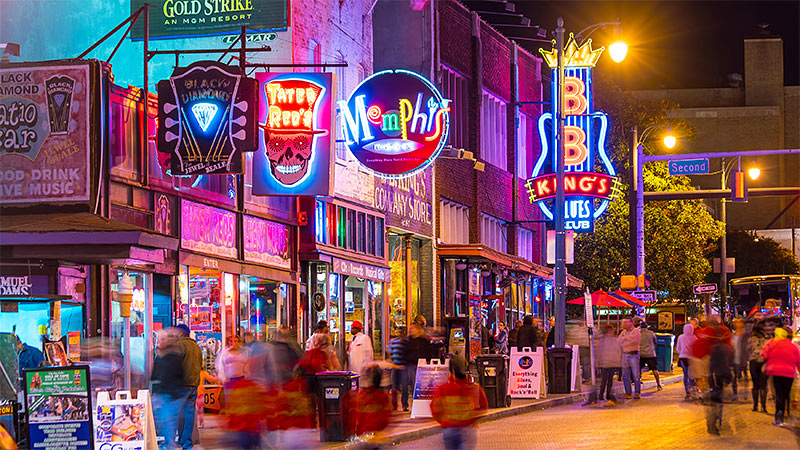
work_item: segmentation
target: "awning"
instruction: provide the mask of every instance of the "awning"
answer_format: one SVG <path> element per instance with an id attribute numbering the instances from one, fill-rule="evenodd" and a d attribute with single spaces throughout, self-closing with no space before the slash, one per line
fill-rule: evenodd
<path id="1" fill-rule="evenodd" d="M 553 269 L 539 265 L 520 257 L 502 252 L 486 246 L 482 244 L 438 244 L 437 251 L 439 257 L 464 258 L 476 262 L 484 262 L 500 264 L 510 269 L 519 271 L 529 273 L 540 278 L 553 278 Z M 583 285 L 583 281 L 573 276 L 567 274 L 567 285 L 574 288 L 581 288 Z"/>
<path id="2" fill-rule="evenodd" d="M 112 264 L 143 265 L 164 263 L 165 250 L 177 250 L 179 242 L 177 238 L 161 234 L 151 230 L 122 222 L 108 219 L 87 212 L 72 213 L 25 214 L 21 215 L 3 214 L 0 218 L 0 245 L 2 245 L 4 258 L 21 259 L 56 259 L 85 264 Z"/>
<path id="3" fill-rule="evenodd" d="M 225 258 L 215 257 L 180 251 L 179 254 L 179 264 L 215 270 L 229 273 L 245 275 L 281 282 L 293 284 L 297 284 L 297 273 L 293 271 L 289 271 L 248 263 L 230 260 Z"/>

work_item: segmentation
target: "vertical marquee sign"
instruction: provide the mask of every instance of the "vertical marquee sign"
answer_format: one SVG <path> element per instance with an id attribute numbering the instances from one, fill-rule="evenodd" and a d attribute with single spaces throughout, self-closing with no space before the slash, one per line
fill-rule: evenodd
<path id="1" fill-rule="evenodd" d="M 344 138 L 347 146 L 360 163 L 379 177 L 394 178 L 407 177 L 424 169 L 436 159 L 446 142 L 449 128 L 449 102 L 430 81 L 413 72 L 398 69 L 379 72 L 361 82 L 351 95 L 348 101 L 339 100 L 338 109 L 342 119 Z"/>
<path id="2" fill-rule="evenodd" d="M 335 134 L 333 130 L 333 97 L 336 90 L 332 73 L 260 73 L 255 76 L 258 81 L 258 94 L 260 98 L 259 125 L 259 149 L 253 158 L 253 195 L 331 195 L 333 182 L 332 171 L 333 146 Z"/>
<path id="3" fill-rule="evenodd" d="M 609 203 L 618 192 L 615 171 L 606 153 L 605 144 L 608 127 L 607 114 L 594 110 L 592 91 L 592 70 L 604 49 L 591 50 L 591 38 L 580 48 L 571 35 L 565 47 L 564 64 L 564 105 L 566 119 L 564 129 L 565 153 L 564 157 L 565 173 L 564 179 L 565 199 L 565 228 L 577 232 L 592 232 L 594 227 L 594 222 L 606 209 Z M 552 120 L 559 115 L 558 102 L 554 100 L 552 111 L 541 116 L 538 124 L 542 150 L 531 177 L 526 183 L 532 204 L 537 203 L 544 214 L 552 220 L 556 186 L 557 150 L 554 145 L 558 131 L 558 120 Z M 548 65 L 552 70 L 552 95 L 554 99 L 560 98 L 557 68 L 557 50 L 548 51 L 540 50 Z"/>
<path id="4" fill-rule="evenodd" d="M 199 61 L 185 68 L 177 68 L 170 79 L 158 82 L 159 106 L 158 111 L 158 150 L 171 154 L 171 175 L 189 175 L 242 173 L 242 152 L 257 149 L 256 114 L 258 102 L 256 95 L 256 81 L 239 75 L 239 68 L 208 61 Z"/>

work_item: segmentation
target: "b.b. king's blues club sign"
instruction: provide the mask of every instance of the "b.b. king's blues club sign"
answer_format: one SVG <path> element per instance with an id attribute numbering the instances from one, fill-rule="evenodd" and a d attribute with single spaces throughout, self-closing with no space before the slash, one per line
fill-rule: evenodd
<path id="1" fill-rule="evenodd" d="M 566 119 L 564 124 L 565 206 L 565 228 L 577 232 L 591 232 L 594 228 L 594 220 L 601 216 L 618 191 L 616 173 L 606 153 L 605 145 L 608 128 L 608 119 L 605 113 L 594 110 L 592 91 L 592 70 L 604 49 L 591 50 L 591 39 L 579 47 L 571 35 L 564 52 L 564 110 Z M 558 125 L 558 101 L 553 101 L 552 112 L 542 114 L 538 122 L 539 135 L 542 142 L 542 152 L 526 185 L 532 203 L 537 203 L 546 217 L 552 220 L 556 186 L 557 154 L 556 140 Z M 558 78 L 557 50 L 548 51 L 540 50 L 548 66 L 552 69 L 552 93 L 554 99 L 560 98 Z"/>

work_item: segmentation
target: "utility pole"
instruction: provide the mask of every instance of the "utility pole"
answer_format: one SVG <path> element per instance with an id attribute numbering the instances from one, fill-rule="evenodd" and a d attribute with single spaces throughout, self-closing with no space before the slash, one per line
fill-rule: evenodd
<path id="1" fill-rule="evenodd" d="M 720 296 L 720 315 L 724 320 L 725 316 L 724 310 L 727 303 L 727 232 L 726 203 L 727 201 L 724 197 L 720 199 L 720 220 L 723 224 L 723 233 L 721 238 L 720 251 L 720 284 L 719 288 Z M 726 190 L 726 180 L 725 159 L 721 158 L 721 165 L 722 169 L 721 174 L 721 189 Z"/>

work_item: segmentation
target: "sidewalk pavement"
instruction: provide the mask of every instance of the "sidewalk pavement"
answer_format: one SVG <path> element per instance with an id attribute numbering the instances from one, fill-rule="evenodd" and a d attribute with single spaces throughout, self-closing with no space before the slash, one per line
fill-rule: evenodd
<path id="1" fill-rule="evenodd" d="M 489 409 L 479 422 L 487 422 L 549 408 L 586 401 L 592 389 L 592 385 L 582 384 L 582 392 L 575 392 L 568 394 L 554 394 L 538 399 L 521 399 L 513 400 L 510 407 Z M 394 445 L 419 439 L 440 433 L 441 429 L 435 421 L 429 418 L 410 419 L 410 412 L 395 411 L 392 420 L 384 435 L 384 445 Z M 208 414 L 205 419 L 205 427 L 200 429 L 200 442 L 203 448 L 207 449 L 224 448 L 224 432 L 217 427 L 219 416 Z M 660 373 L 662 385 L 681 383 L 683 375 L 681 370 L 677 365 L 672 373 Z M 642 375 L 642 391 L 656 389 L 656 383 L 651 372 Z M 342 449 L 347 448 L 348 442 L 325 442 L 317 444 L 323 449 Z M 619 382 L 615 381 L 614 392 L 619 400 L 624 393 L 624 386 Z M 319 436 L 318 430 L 309 430 L 309 438 L 317 440 Z"/>

